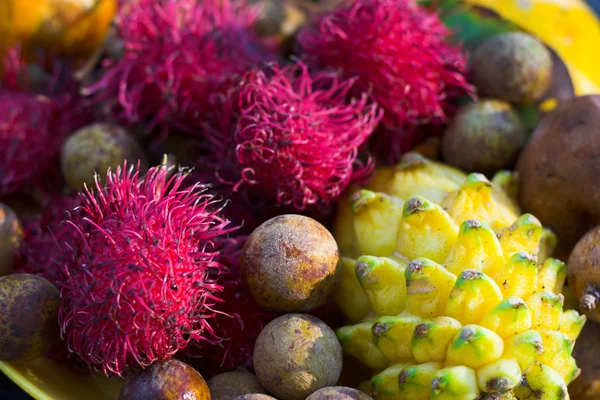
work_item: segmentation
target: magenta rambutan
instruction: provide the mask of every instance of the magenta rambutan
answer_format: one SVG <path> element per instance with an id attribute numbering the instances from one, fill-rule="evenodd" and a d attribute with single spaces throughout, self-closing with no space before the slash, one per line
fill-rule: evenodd
<path id="1" fill-rule="evenodd" d="M 371 142 L 377 156 L 389 162 L 395 162 L 403 152 L 408 150 L 417 143 L 423 130 L 419 128 L 426 124 L 444 124 L 453 107 L 452 101 L 465 94 L 472 94 L 472 89 L 466 80 L 467 60 L 459 47 L 454 47 L 447 42 L 450 32 L 443 24 L 437 15 L 419 6 L 415 0 L 358 0 L 351 2 L 342 2 L 339 7 L 319 17 L 299 33 L 297 47 L 303 58 L 311 67 L 331 67 L 348 77 L 358 76 L 359 87 L 371 89 L 373 98 L 385 111 L 380 129 Z"/>
<path id="2" fill-rule="evenodd" d="M 118 33 L 124 48 L 123 55 L 118 59 L 106 60 L 103 65 L 101 78 L 86 91 L 104 103 L 108 113 L 126 125 L 147 124 L 146 132 L 154 132 L 157 128 L 162 137 L 169 131 L 175 130 L 193 134 L 201 134 L 203 122 L 210 119 L 219 108 L 228 89 L 238 83 L 241 75 L 264 60 L 273 60 L 275 52 L 260 42 L 252 27 L 259 13 L 245 1 L 225 0 L 132 0 L 122 8 L 117 20 Z"/>
<path id="3" fill-rule="evenodd" d="M 216 313 L 212 310 L 221 287 L 216 281 L 224 267 L 218 262 L 218 240 L 232 230 L 228 221 L 220 216 L 219 201 L 200 184 L 183 188 L 184 173 L 178 172 L 168 179 L 168 169 L 160 167 L 151 168 L 143 178 L 138 169 L 130 168 L 124 167 L 107 173 L 106 186 L 101 187 L 98 179 L 95 191 L 89 189 L 81 196 L 82 206 L 67 222 L 82 240 L 76 248 L 64 246 L 63 251 L 70 255 L 65 270 L 67 276 L 61 289 L 62 303 L 59 317 L 62 333 L 71 349 L 92 367 L 108 374 L 120 375 L 132 368 L 148 366 L 156 361 L 168 359 L 191 342 L 218 341 L 209 323 Z"/>
<path id="4" fill-rule="evenodd" d="M 350 97 L 355 85 L 356 79 L 341 79 L 337 74 L 329 72 L 311 73 L 303 63 L 281 67 L 273 64 L 266 70 L 257 69 L 250 71 L 244 78 L 237 92 L 230 97 L 238 106 L 230 108 L 238 113 L 233 135 L 228 129 L 214 129 L 206 131 L 219 160 L 217 173 L 221 181 L 230 183 L 235 191 L 240 190 L 265 199 L 266 203 L 300 211 L 326 207 L 332 204 L 350 184 L 369 176 L 373 166 L 370 160 L 363 161 L 358 158 L 359 148 L 370 136 L 380 120 L 381 113 L 377 106 L 370 102 L 368 94 L 364 91 L 355 97 Z M 222 118 L 228 121 L 230 117 L 226 111 Z"/>

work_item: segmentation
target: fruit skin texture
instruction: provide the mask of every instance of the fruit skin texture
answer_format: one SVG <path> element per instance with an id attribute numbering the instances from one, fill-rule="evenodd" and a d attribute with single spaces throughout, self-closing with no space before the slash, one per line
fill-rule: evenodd
<path id="1" fill-rule="evenodd" d="M 208 380 L 208 386 L 210 390 L 211 400 L 226 400 L 246 394 L 259 393 L 264 393 L 265 391 L 256 376 L 243 369 L 239 369 L 237 370 L 223 373 L 215 376 Z"/>
<path id="2" fill-rule="evenodd" d="M 318 390 L 306 398 L 306 400 L 372 400 L 371 397 L 355 389 L 347 387 L 329 387 Z"/>
<path id="3" fill-rule="evenodd" d="M 528 134 L 519 116 L 508 103 L 498 100 L 481 100 L 481 101 L 461 108 L 445 132 L 442 141 L 442 153 L 445 161 L 466 171 L 477 171 L 491 176 L 499 170 L 512 168 L 528 138 Z"/>
<path id="4" fill-rule="evenodd" d="M 576 245 L 570 255 L 568 265 L 568 282 L 569 286 L 579 303 L 579 308 L 586 313 L 590 313 L 590 317 L 594 318 L 596 321 L 600 321 L 600 311 L 598 308 L 598 302 L 600 299 L 600 225 L 590 231 L 581 238 Z"/>
<path id="5" fill-rule="evenodd" d="M 23 229 L 18 217 L 14 211 L 4 204 L 0 202 L 0 276 L 8 275 L 13 272 L 14 260 L 13 253 L 20 249 L 23 238 Z"/>
<path id="6" fill-rule="evenodd" d="M 358 76 L 359 87 L 363 90 L 372 90 L 373 98 L 385 111 L 379 132 L 373 137 L 372 147 L 378 157 L 391 163 L 396 162 L 402 153 L 410 149 L 421 139 L 417 128 L 428 123 L 443 124 L 451 111 L 453 100 L 472 91 L 465 78 L 467 62 L 460 49 L 450 45 L 445 41 L 450 33 L 435 14 L 420 7 L 410 0 L 362 0 L 344 4 L 315 18 L 314 22 L 299 32 L 297 43 L 300 54 L 310 67 L 330 67 L 341 72 L 346 77 Z"/>
<path id="7" fill-rule="evenodd" d="M 304 400 L 308 395 L 321 388 L 334 385 L 339 377 L 342 365 L 342 349 L 334 333 L 327 325 L 317 318 L 304 314 L 287 314 L 273 320 L 263 329 L 256 343 L 254 357 L 254 366 L 256 374 L 263 386 L 281 400 Z"/>
<path id="8" fill-rule="evenodd" d="M 592 400 L 597 399 L 600 395 L 600 360 L 597 354 L 600 347 L 600 326 L 594 322 L 588 322 L 584 327 L 576 343 L 573 354 L 582 370 L 581 374 L 569 387 L 571 399 L 576 400 Z"/>
<path id="9" fill-rule="evenodd" d="M 15 362 L 30 361 L 42 356 L 48 351 L 59 337 L 58 315 L 60 304 L 60 295 L 58 290 L 46 280 L 38 276 L 27 274 L 13 274 L 0 278 L 0 360 Z"/>
<path id="10" fill-rule="evenodd" d="M 248 394 L 239 396 L 233 398 L 233 400 L 278 400 L 273 397 L 265 394 Z"/>
<path id="11" fill-rule="evenodd" d="M 178 360 L 169 360 L 154 364 L 147 369 L 139 371 L 137 374 L 130 378 L 122 388 L 119 394 L 118 400 L 135 400 L 158 399 L 170 400 L 183 399 L 210 400 L 211 397 L 208 385 L 200 374 L 190 366 Z"/>
<path id="12" fill-rule="evenodd" d="M 244 246 L 241 257 L 242 278 L 247 281 L 253 297 L 263 309 L 278 312 L 308 312 L 323 304 L 339 279 L 338 268 L 339 251 L 333 237 L 324 226 L 311 218 L 292 214 L 272 218 L 261 225 L 251 234 Z"/>
<path id="13" fill-rule="evenodd" d="M 472 67 L 472 80 L 481 95 L 501 99 L 511 103 L 522 104 L 532 103 L 538 100 L 543 96 L 550 86 L 552 78 L 552 61 L 551 54 L 542 43 L 530 35 L 519 32 L 512 32 L 494 36 L 482 44 L 475 52 L 471 63 Z"/>
<path id="14" fill-rule="evenodd" d="M 525 211 L 533 214 L 558 235 L 560 255 L 566 257 L 583 234 L 600 222 L 600 164 L 596 155 L 600 152 L 600 96 L 583 96 L 568 101 L 541 120 L 519 158 L 516 168 L 520 178 L 520 187 L 519 202 Z"/>
<path id="15" fill-rule="evenodd" d="M 139 160 L 143 171 L 147 168 L 148 163 L 144 152 L 131 135 L 119 126 L 101 123 L 97 123 L 87 126 L 73 133 L 63 144 L 61 151 L 61 168 L 66 181 L 75 190 L 80 191 L 84 190 L 84 185 L 93 186 L 95 173 L 105 176 L 109 168 L 114 169 L 122 165 L 125 160 L 134 166 Z"/>
<path id="16" fill-rule="evenodd" d="M 90 366 L 107 374 L 121 375 L 128 368 L 138 366 L 146 367 L 157 361 L 169 359 L 193 340 L 218 341 L 211 337 L 210 322 L 217 293 L 221 288 L 215 281 L 223 267 L 216 259 L 215 241 L 232 230 L 228 221 L 220 217 L 218 201 L 200 184 L 184 187 L 185 173 L 180 171 L 167 181 L 169 171 L 162 167 L 153 167 L 141 178 L 139 170 L 124 163 L 123 167 L 107 173 L 105 188 L 97 180 L 95 191 L 90 190 L 81 196 L 82 206 L 67 222 L 81 240 L 78 247 L 63 246 L 62 251 L 68 256 L 65 271 L 68 275 L 61 288 L 62 303 L 59 319 L 61 330 L 71 350 L 81 356 Z"/>

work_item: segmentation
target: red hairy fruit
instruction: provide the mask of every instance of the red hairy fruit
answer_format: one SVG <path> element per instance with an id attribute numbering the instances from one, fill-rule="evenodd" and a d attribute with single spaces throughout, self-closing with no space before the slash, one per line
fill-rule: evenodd
<path id="1" fill-rule="evenodd" d="M 217 149 L 218 142 L 222 144 L 222 160 L 218 174 L 221 180 L 229 182 L 237 189 L 259 194 L 272 205 L 287 206 L 299 211 L 331 205 L 351 183 L 361 180 L 369 175 L 373 166 L 370 161 L 362 162 L 358 157 L 358 149 L 370 136 L 380 120 L 381 113 L 375 104 L 371 103 L 366 92 L 361 92 L 355 97 L 350 96 L 357 80 L 340 78 L 337 74 L 328 72 L 311 73 L 303 63 L 294 65 L 282 67 L 274 65 L 265 70 L 252 70 L 244 78 L 237 94 L 231 97 L 238 100 L 239 116 L 233 137 L 233 143 L 226 137 L 231 134 L 226 129 L 210 131 L 215 136 L 210 139 Z"/>
<path id="2" fill-rule="evenodd" d="M 178 172 L 168 179 L 169 169 L 161 167 L 151 168 L 145 177 L 140 176 L 139 168 L 128 168 L 125 162 L 124 167 L 107 173 L 105 188 L 100 186 L 99 179 L 95 191 L 89 190 L 82 194 L 82 206 L 67 222 L 82 240 L 78 248 L 62 250 L 71 254 L 64 271 L 68 274 L 61 291 L 63 301 L 59 316 L 62 332 L 72 350 L 91 366 L 108 374 L 121 375 L 130 368 L 145 367 L 156 361 L 168 359 L 191 342 L 215 340 L 210 324 L 220 285 L 214 281 L 223 268 L 217 259 L 218 251 L 215 241 L 230 231 L 229 222 L 221 217 L 219 201 L 209 194 L 201 184 L 183 188 L 184 173 Z"/>
<path id="3" fill-rule="evenodd" d="M 358 82 L 363 89 L 372 88 L 373 98 L 385 111 L 380 130 L 373 138 L 372 147 L 379 157 L 395 163 L 403 151 L 416 143 L 417 126 L 430 123 L 437 124 L 446 122 L 448 112 L 452 109 L 452 100 L 472 91 L 466 80 L 467 60 L 459 48 L 452 46 L 446 42 L 450 32 L 435 14 L 421 7 L 413 0 L 357 0 L 352 2 L 344 1 L 336 9 L 317 17 L 315 21 L 300 32 L 297 41 L 298 50 L 310 66 L 335 68 L 348 77 L 358 76 Z"/>
<path id="4" fill-rule="evenodd" d="M 247 6 L 246 1 L 226 0 L 133 0 L 123 6 L 117 20 L 118 33 L 124 49 L 121 57 L 104 61 L 100 80 L 86 90 L 105 104 L 108 113 L 125 125 L 147 124 L 147 132 L 159 131 L 161 139 L 171 129 L 193 134 L 201 134 L 203 122 L 211 118 L 219 108 L 228 89 L 237 83 L 242 74 L 265 59 L 273 59 L 275 53 L 261 43 L 252 28 L 258 14 L 254 7 Z"/>

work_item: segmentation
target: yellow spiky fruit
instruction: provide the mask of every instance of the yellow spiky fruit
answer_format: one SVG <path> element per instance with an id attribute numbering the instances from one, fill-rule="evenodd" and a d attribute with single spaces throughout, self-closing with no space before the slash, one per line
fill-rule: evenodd
<path id="1" fill-rule="evenodd" d="M 412 156 L 407 164 L 386 171 L 385 179 L 379 178 L 370 189 L 358 189 L 346 218 L 347 254 L 356 258 L 344 258 L 340 284 L 335 292 L 335 298 L 351 324 L 338 330 L 338 336 L 346 353 L 361 360 L 376 372 L 370 384 L 375 399 L 474 399 L 559 399 L 579 371 L 571 354 L 574 343 L 584 324 L 585 317 L 572 310 L 564 311 L 562 291 L 566 274 L 565 264 L 549 257 L 556 240 L 531 214 L 520 215 L 519 209 L 503 189 L 479 174 L 462 175 L 463 184 L 455 184 L 459 173 L 419 156 Z M 371 210 L 357 210 L 355 202 L 372 203 Z M 420 188 L 415 176 L 424 179 L 425 188 Z M 374 250 L 374 254 L 360 253 L 365 248 Z M 428 199 L 425 193 L 434 193 L 435 200 Z M 435 176 L 441 177 L 440 186 L 435 184 Z M 408 197 L 408 188 L 417 194 Z M 371 189 L 388 190 L 384 194 Z"/>

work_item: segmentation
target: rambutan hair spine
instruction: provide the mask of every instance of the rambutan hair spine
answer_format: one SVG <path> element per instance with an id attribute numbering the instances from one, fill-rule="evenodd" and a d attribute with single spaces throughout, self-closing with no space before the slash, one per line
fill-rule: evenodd
<path id="1" fill-rule="evenodd" d="M 451 32 L 442 22 L 437 14 L 421 6 L 414 0 L 358 0 L 350 2 L 343 1 L 334 9 L 316 17 L 312 24 L 308 24 L 300 31 L 296 44 L 298 53 L 309 66 L 320 68 L 329 67 L 337 70 L 347 77 L 358 76 L 358 88 L 371 88 L 373 98 L 385 111 L 380 128 L 371 141 L 371 147 L 378 158 L 394 165 L 402 154 L 424 137 L 420 128 L 430 124 L 444 124 L 454 108 L 453 101 L 464 95 L 474 96 L 474 90 L 467 80 L 467 57 L 460 46 L 453 46 L 449 42 Z"/>
<path id="2" fill-rule="evenodd" d="M 229 183 L 235 191 L 259 192 L 270 206 L 286 207 L 296 211 L 303 211 L 331 205 L 351 183 L 359 181 L 369 176 L 373 169 L 371 158 L 359 159 L 359 149 L 375 130 L 382 116 L 382 111 L 366 91 L 355 91 L 357 78 L 344 79 L 333 71 L 312 71 L 300 60 L 294 64 L 282 66 L 273 63 L 262 69 L 254 69 L 245 75 L 231 101 L 237 102 L 237 106 L 230 108 L 238 113 L 233 133 L 226 130 L 211 130 L 207 135 L 221 160 L 218 174 L 220 181 Z M 223 119 L 230 119 L 230 115 L 224 115 Z"/>
<path id="3" fill-rule="evenodd" d="M 167 167 L 153 167 L 143 177 L 138 169 L 125 162 L 123 166 L 107 173 L 104 185 L 97 176 L 95 189 L 87 188 L 81 195 L 81 205 L 66 222 L 79 237 L 76 248 L 63 246 L 67 261 L 64 267 L 66 277 L 61 288 L 62 304 L 59 316 L 62 335 L 67 341 L 70 351 L 80 356 L 91 368 L 102 371 L 107 375 L 122 375 L 132 369 L 148 366 L 157 361 L 168 359 L 191 342 L 217 342 L 209 323 L 216 313 L 214 308 L 221 286 L 216 281 L 224 267 L 218 260 L 218 240 L 236 229 L 221 214 L 223 204 L 200 183 L 184 188 L 185 171 L 179 171 L 170 177 Z"/>

